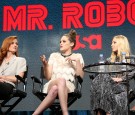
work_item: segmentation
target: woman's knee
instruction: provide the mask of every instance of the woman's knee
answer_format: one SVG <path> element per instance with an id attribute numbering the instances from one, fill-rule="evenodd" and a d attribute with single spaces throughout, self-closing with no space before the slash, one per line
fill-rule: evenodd
<path id="1" fill-rule="evenodd" d="M 58 92 L 58 87 L 59 86 L 55 85 L 53 86 L 52 86 L 50 90 L 50 94 L 53 96 L 57 96 Z"/>
<path id="2" fill-rule="evenodd" d="M 63 78 L 58 78 L 58 86 L 62 87 L 66 86 L 66 80 Z"/>

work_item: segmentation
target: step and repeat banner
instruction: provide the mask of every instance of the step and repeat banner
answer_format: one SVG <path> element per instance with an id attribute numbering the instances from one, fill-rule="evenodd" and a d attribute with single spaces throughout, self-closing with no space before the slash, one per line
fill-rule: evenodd
<path id="1" fill-rule="evenodd" d="M 14 35 L 18 36 L 19 44 L 19 55 L 26 58 L 29 67 L 28 76 L 27 93 L 27 97 L 13 110 L 20 111 L 32 111 L 38 106 L 40 102 L 32 93 L 32 85 L 31 74 L 39 77 L 40 73 L 40 68 L 42 65 L 39 58 L 41 54 L 45 54 L 47 59 L 52 52 L 59 51 L 59 41 L 62 35 L 69 32 L 71 29 L 75 29 L 77 33 L 77 44 L 75 48 L 74 47 L 74 52 L 78 52 L 82 54 L 86 65 L 91 64 L 98 61 L 99 54 L 103 53 L 105 58 L 109 57 L 111 53 L 111 44 L 113 36 L 118 35 L 125 35 L 129 40 L 131 47 L 132 53 L 135 54 L 135 4 L 135 0 L 74 0 L 0 0 L 0 45 L 4 39 L 8 36 Z M 82 91 L 82 98 L 75 102 L 69 109 L 74 110 L 90 110 L 90 84 L 91 82 L 87 73 L 85 73 Z"/>

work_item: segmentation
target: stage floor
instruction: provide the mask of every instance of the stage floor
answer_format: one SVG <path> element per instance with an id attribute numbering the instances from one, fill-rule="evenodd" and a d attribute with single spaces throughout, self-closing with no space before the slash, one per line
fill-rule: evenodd
<path id="1" fill-rule="evenodd" d="M 69 113 L 69 115 L 92 115 L 90 111 L 88 110 L 70 110 Z M 14 111 L 9 114 L 7 115 L 32 115 L 33 111 Z M 44 111 L 43 114 L 40 115 L 56 115 L 50 111 Z M 135 111 L 132 111 L 132 113 L 131 111 L 129 115 L 135 115 Z M 59 113 L 59 115 L 63 115 L 61 114 Z"/>

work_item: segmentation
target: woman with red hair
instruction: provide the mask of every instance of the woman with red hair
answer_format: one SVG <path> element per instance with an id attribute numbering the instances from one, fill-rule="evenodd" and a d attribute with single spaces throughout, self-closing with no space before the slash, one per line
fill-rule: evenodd
<path id="1" fill-rule="evenodd" d="M 17 80 L 15 76 L 16 75 L 20 75 L 18 76 L 23 77 L 24 75 L 25 70 L 26 72 L 26 60 L 24 58 L 20 57 L 18 57 L 18 43 L 17 36 L 10 36 L 6 38 L 5 38 L 0 49 L 0 98 L 6 98 L 12 93 L 13 89 L 15 86 L 15 84 Z"/>

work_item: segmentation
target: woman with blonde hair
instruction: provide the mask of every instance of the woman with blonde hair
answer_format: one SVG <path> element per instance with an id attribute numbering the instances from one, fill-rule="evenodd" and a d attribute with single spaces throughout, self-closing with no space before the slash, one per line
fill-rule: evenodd
<path id="1" fill-rule="evenodd" d="M 115 35 L 112 41 L 112 51 L 111 58 L 111 62 L 116 62 L 118 58 L 118 61 L 122 61 L 121 56 L 122 58 L 121 54 L 122 56 L 122 52 L 125 52 L 127 57 L 128 55 L 129 57 L 131 50 L 130 52 L 130 47 L 127 37 L 126 37 L 122 35 L 117 35 L 116 37 Z M 115 46 L 116 45 L 118 46 Z"/>
<path id="2" fill-rule="evenodd" d="M 126 76 L 123 72 L 123 74 L 113 74 L 115 75 L 109 74 L 100 74 L 96 76 L 92 82 L 91 89 L 91 106 L 94 115 L 102 115 L 103 111 L 106 115 L 128 115 L 127 96 L 127 86 L 121 82 L 126 80 Z M 112 52 L 110 58 L 110 62 L 121 62 L 122 60 L 121 56 L 123 51 L 124 52 L 125 52 L 127 57 L 128 56 L 130 55 L 130 48 L 128 40 L 125 36 L 121 35 L 118 35 L 113 37 L 111 46 L 112 48 Z"/>

